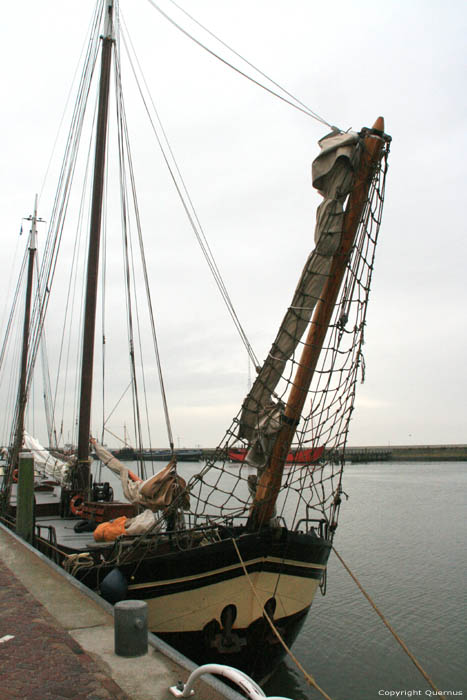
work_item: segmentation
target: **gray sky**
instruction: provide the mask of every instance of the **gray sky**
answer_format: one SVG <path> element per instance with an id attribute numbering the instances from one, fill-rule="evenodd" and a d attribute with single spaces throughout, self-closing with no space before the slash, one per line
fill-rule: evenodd
<path id="1" fill-rule="evenodd" d="M 181 5 L 209 29 L 330 122 L 344 129 L 370 126 L 381 113 L 393 138 L 385 206 L 369 310 L 365 349 L 366 382 L 359 387 L 349 444 L 467 443 L 466 314 L 466 227 L 463 206 L 466 182 L 466 65 L 467 5 L 461 1 L 406 0 L 335 2 L 256 0 L 178 0 Z M 146 0 L 121 0 L 121 8 L 146 78 L 206 234 L 247 335 L 261 361 L 266 356 L 313 241 L 315 208 L 320 200 L 311 187 L 310 166 L 326 128 L 256 87 L 204 52 L 164 20 Z M 215 445 L 238 410 L 249 381 L 247 356 L 225 311 L 154 146 L 140 139 L 144 127 L 133 119 L 133 100 L 128 107 L 131 134 L 142 170 L 138 176 L 163 361 L 176 442 L 182 445 Z M 95 0 L 76 3 L 26 1 L 8 4 L 0 30 L 3 99 L 0 121 L 2 139 L 1 200 L 4 267 L 0 287 L 3 302 L 16 280 L 11 274 L 22 216 L 30 215 L 35 192 L 42 191 L 45 173 Z M 54 182 L 53 167 L 42 192 L 39 215 L 48 219 Z M 109 335 L 122 318 L 117 296 L 113 314 L 109 312 Z M 124 387 L 117 364 L 112 372 L 117 397 Z M 163 426 L 156 424 L 153 444 L 165 444 Z M 166 0 L 159 5 L 178 20 L 184 17 Z M 56 343 L 52 318 L 46 331 L 52 350 Z M 112 429 L 122 435 L 122 420 L 117 417 Z"/>

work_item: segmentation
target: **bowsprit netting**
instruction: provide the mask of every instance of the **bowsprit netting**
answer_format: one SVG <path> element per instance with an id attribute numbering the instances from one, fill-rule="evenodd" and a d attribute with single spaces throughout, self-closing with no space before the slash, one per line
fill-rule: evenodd
<path id="1" fill-rule="evenodd" d="M 331 134 L 320 141 L 322 151 L 313 165 L 313 183 L 325 197 L 318 210 L 315 237 L 316 247 L 308 259 L 291 303 L 269 354 L 239 412 L 214 455 L 189 484 L 193 499 L 192 505 L 195 522 L 206 520 L 213 523 L 219 520 L 233 524 L 244 524 L 249 515 L 261 479 L 274 457 L 279 433 L 290 428 L 294 435 L 281 457 L 284 463 L 271 523 L 290 527 L 319 528 L 331 537 L 337 525 L 346 442 L 359 374 L 364 378 L 364 361 L 362 350 L 368 300 L 376 246 L 382 214 L 390 138 L 380 134 L 379 158 L 373 164 L 340 288 L 334 299 L 330 319 L 319 348 L 311 348 L 318 358 L 313 370 L 311 385 L 299 388 L 301 410 L 292 420 L 290 409 L 291 395 L 297 388 L 297 372 L 301 367 L 313 325 L 321 323 L 320 310 L 334 270 L 334 259 L 340 254 L 352 193 L 359 186 L 357 170 L 364 157 L 370 129 L 357 134 Z"/>

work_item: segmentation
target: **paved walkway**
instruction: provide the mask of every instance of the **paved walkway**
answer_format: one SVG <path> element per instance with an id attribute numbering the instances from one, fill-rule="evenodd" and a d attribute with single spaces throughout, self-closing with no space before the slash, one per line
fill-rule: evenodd
<path id="1" fill-rule="evenodd" d="M 114 654 L 114 636 L 112 608 L 97 596 L 56 567 L 0 524 L 0 700 L 174 700 L 169 688 L 181 680 L 186 681 L 193 664 L 152 635 L 149 635 L 148 654 L 135 658 L 124 658 Z M 205 700 L 242 700 L 238 694 L 215 680 L 204 681 L 204 677 L 196 683 L 196 697 Z"/>
<path id="2" fill-rule="evenodd" d="M 2 699 L 55 700 L 67 699 L 80 700 L 102 700 L 107 699 L 126 700 L 130 697 L 110 678 L 103 671 L 91 657 L 57 622 L 20 582 L 9 568 L 0 561 L 0 686 Z"/>

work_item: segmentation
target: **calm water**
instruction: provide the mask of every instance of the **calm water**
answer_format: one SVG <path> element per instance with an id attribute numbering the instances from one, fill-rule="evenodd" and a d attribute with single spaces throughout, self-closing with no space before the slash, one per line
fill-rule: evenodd
<path id="1" fill-rule="evenodd" d="M 339 525 L 334 543 L 337 550 L 425 670 L 440 690 L 461 692 L 467 697 L 466 612 L 466 525 L 465 510 L 467 475 L 467 462 L 458 463 L 373 463 L 346 467 L 344 487 L 350 499 L 342 505 Z M 408 691 L 416 691 L 411 697 L 429 697 L 430 687 L 394 639 L 335 556 L 330 557 L 327 596 L 317 595 L 302 633 L 292 650 L 304 667 L 333 700 L 369 700 L 381 698 L 410 697 Z M 323 697 L 306 684 L 289 659 L 281 667 L 265 689 L 268 695 L 278 694 L 296 700 Z M 388 695 L 384 691 L 404 691 L 404 695 Z"/>
<path id="2" fill-rule="evenodd" d="M 399 635 L 440 690 L 467 693 L 465 617 L 466 549 L 465 507 L 467 478 L 467 463 L 374 463 L 346 466 L 344 489 L 350 498 L 342 504 L 339 526 L 334 543 L 336 548 Z M 307 671 L 333 700 L 369 700 L 382 698 L 429 697 L 430 688 L 363 596 L 335 556 L 331 555 L 328 573 L 328 589 L 325 598 L 318 593 L 301 634 L 293 648 L 293 652 Z M 286 660 L 265 688 L 267 695 L 278 695 L 295 700 L 306 700 L 323 697 L 308 685 L 292 661 Z M 186 477 L 199 470 L 200 464 L 179 464 L 179 472 Z M 402 695 L 389 695 L 389 691 L 407 691 Z"/>

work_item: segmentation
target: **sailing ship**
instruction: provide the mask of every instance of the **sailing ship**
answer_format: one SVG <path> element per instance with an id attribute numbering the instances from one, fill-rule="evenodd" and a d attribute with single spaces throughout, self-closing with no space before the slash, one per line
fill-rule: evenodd
<path id="1" fill-rule="evenodd" d="M 110 83 L 113 69 L 120 130 L 118 136 L 120 163 L 131 169 L 120 178 L 134 185 L 122 97 L 118 8 L 117 0 L 98 0 L 80 100 L 73 121 L 75 128 L 48 231 L 62 232 L 68 194 L 64 184 L 72 179 L 79 121 L 100 47 L 101 61 L 83 327 L 77 455 L 71 460 L 55 458 L 24 432 L 25 411 L 53 281 L 50 274 L 56 269 L 57 238 L 48 246 L 36 295 L 29 281 L 25 316 L 19 393 L 2 494 L 2 521 L 14 528 L 16 509 L 14 479 L 21 479 L 20 451 L 27 449 L 34 454 L 38 488 L 44 480 L 54 491 L 36 491 L 34 545 L 75 577 L 113 603 L 127 598 L 147 601 L 150 630 L 197 662 L 220 662 L 240 668 L 259 681 L 268 677 L 286 652 L 278 637 L 290 648 L 299 632 L 318 589 L 325 589 L 326 569 L 340 510 L 345 446 L 361 362 L 363 337 L 376 242 L 381 221 L 389 142 L 382 117 L 359 132 L 343 132 L 335 128 L 319 142 L 320 151 L 313 165 L 313 184 L 323 197 L 317 213 L 314 250 L 309 254 L 291 301 L 270 350 L 240 408 L 214 454 L 194 473 L 185 478 L 179 471 L 170 428 L 168 465 L 148 477 L 141 459 L 138 474 L 131 472 L 90 434 L 99 260 L 104 204 Z M 119 476 L 127 502 L 115 500 L 109 483 L 91 475 L 91 452 Z M 132 337 L 129 343 L 133 396 L 137 399 L 136 359 Z M 29 246 L 31 278 L 38 216 L 34 210 Z M 229 457 L 233 449 L 241 449 L 242 461 L 232 469 Z M 301 454 L 309 470 L 288 459 L 288 454 Z M 121 528 L 98 539 L 98 527 Z M 124 224 L 130 201 L 123 199 Z M 134 451 L 140 456 L 143 450 L 141 439 Z M 133 327 L 129 301 L 127 325 Z M 165 387 L 160 382 L 166 416 Z M 341 454 L 339 461 L 325 456 Z"/>
<path id="2" fill-rule="evenodd" d="M 202 449 L 177 448 L 173 453 L 171 450 L 164 449 L 148 450 L 144 450 L 142 454 L 142 459 L 150 461 L 169 461 L 175 453 L 178 461 L 183 462 L 198 462 L 202 457 Z"/>
<path id="3" fill-rule="evenodd" d="M 318 461 L 323 456 L 324 448 L 322 445 L 321 447 L 304 449 L 299 450 L 288 453 L 285 462 L 288 464 L 305 464 L 310 465 Z M 241 462 L 245 461 L 248 451 L 246 448 L 236 448 L 234 447 L 229 450 L 228 455 L 231 462 Z"/>

